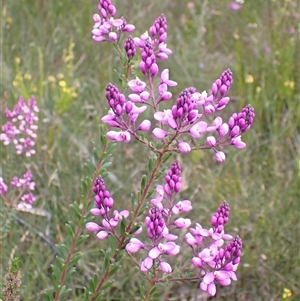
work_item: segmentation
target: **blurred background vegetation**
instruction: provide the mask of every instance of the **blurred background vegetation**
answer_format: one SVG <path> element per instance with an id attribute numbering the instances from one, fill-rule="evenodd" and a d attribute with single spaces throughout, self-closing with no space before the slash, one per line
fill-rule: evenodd
<path id="1" fill-rule="evenodd" d="M 214 300 L 300 300 L 300 261 L 299 246 L 300 237 L 299 216 L 299 132 L 300 128 L 299 87 L 299 26 L 300 18 L 299 3 L 294 0 L 246 0 L 240 10 L 232 11 L 228 9 L 230 1 L 166 1 L 114 0 L 118 15 L 136 26 L 135 37 L 147 30 L 162 12 L 166 15 L 168 22 L 168 47 L 174 50 L 168 61 L 159 66 L 170 68 L 170 77 L 179 83 L 172 91 L 175 98 L 185 87 L 194 86 L 200 91 L 209 90 L 213 81 L 228 67 L 234 72 L 234 83 L 229 94 L 232 100 L 225 113 L 226 118 L 249 103 L 255 108 L 256 119 L 251 129 L 243 138 L 248 146 L 245 150 L 226 149 L 227 161 L 222 165 L 215 163 L 212 152 L 208 151 L 178 156 L 183 166 L 184 190 L 180 197 L 192 200 L 194 209 L 189 216 L 192 220 L 208 226 L 210 216 L 225 198 L 231 207 L 231 219 L 227 227 L 228 232 L 239 234 L 244 244 L 242 260 L 238 272 L 238 281 L 229 287 L 220 289 Z M 69 205 L 81 197 L 80 179 L 84 174 L 84 162 L 91 158 L 92 147 L 99 142 L 99 121 L 107 110 L 104 88 L 108 82 L 118 83 L 118 79 L 114 69 L 119 67 L 111 44 L 96 44 L 91 40 L 92 15 L 97 12 L 97 0 L 57 1 L 1 0 L 1 120 L 6 107 L 12 108 L 21 94 L 26 98 L 35 94 L 40 111 L 37 154 L 30 160 L 36 186 L 35 194 L 37 198 L 35 206 L 48 212 L 50 219 L 21 211 L 17 216 L 28 224 L 20 226 L 16 219 L 0 247 L 2 276 L 11 256 L 19 256 L 21 260 L 22 281 L 21 300 L 43 300 L 43 290 L 50 286 L 51 267 L 56 252 L 36 234 L 41 231 L 53 244 L 64 242 L 65 223 L 73 218 Z M 130 193 L 136 191 L 147 154 L 134 142 L 127 145 L 118 145 L 110 170 L 111 174 L 106 184 L 113 194 L 116 204 L 129 205 Z M 92 236 L 82 248 L 84 255 L 69 285 L 72 289 L 69 300 L 81 300 L 82 288 L 101 265 L 100 249 L 106 246 Z M 123 269 L 115 275 L 117 279 L 104 300 L 138 300 L 138 289 L 141 279 L 129 260 L 125 260 Z M 156 300 L 204 300 L 196 283 L 160 287 Z M 9 180 L 17 171 L 21 174 L 29 163 L 19 158 L 10 163 L 9 148 L 1 147 L 2 177 Z"/>

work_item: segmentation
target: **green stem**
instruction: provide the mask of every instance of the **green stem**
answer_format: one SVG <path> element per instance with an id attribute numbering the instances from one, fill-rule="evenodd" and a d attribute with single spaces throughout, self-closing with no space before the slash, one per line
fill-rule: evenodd
<path id="1" fill-rule="evenodd" d="M 140 210 L 140 209 L 144 202 L 146 198 L 146 196 L 155 178 L 155 176 L 158 170 L 162 163 L 163 157 L 169 144 L 165 146 L 165 147 L 161 153 L 159 153 L 158 159 L 154 168 L 150 175 L 148 182 L 145 187 L 144 191 L 142 193 L 141 198 L 133 214 L 133 216 L 131 220 L 126 228 L 125 233 L 129 233 L 133 226 Z M 106 269 L 102 278 L 95 290 L 90 300 L 95 301 L 100 292 L 101 288 L 107 279 L 109 274 L 109 265 Z M 122 248 L 127 237 L 127 235 L 125 234 L 120 240 L 115 252 L 113 256 L 112 257 L 112 261 L 114 261 L 117 257 L 119 250 Z"/>
<path id="2" fill-rule="evenodd" d="M 54 301 L 57 301 L 59 297 L 61 289 L 64 283 L 65 278 L 67 274 L 72 256 L 75 250 L 76 244 L 77 241 L 81 233 L 82 222 L 85 218 L 85 217 L 89 203 L 89 201 L 93 192 L 93 184 L 100 170 L 103 161 L 104 160 L 100 159 L 96 167 L 93 177 L 90 189 L 89 190 L 85 199 L 85 203 L 83 209 L 81 210 L 80 221 L 77 225 L 75 231 L 67 257 L 64 263 L 64 268 L 61 274 L 58 284 L 58 288 L 56 292 L 55 291 Z M 102 154 L 104 154 L 107 148 L 107 140 L 104 145 L 102 150 Z M 102 157 L 101 155 L 100 158 Z"/>

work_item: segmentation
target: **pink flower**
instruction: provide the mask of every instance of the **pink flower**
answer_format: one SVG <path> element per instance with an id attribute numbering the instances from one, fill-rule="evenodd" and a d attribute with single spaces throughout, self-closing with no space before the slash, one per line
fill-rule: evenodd
<path id="1" fill-rule="evenodd" d="M 221 285 L 226 286 L 230 284 L 231 282 L 230 278 L 230 274 L 226 271 L 220 270 L 218 271 L 216 271 L 208 273 L 204 276 L 201 283 L 200 284 L 200 288 L 204 291 L 205 291 L 212 296 L 214 296 L 216 293 L 216 286 L 214 282 L 215 280 L 219 282 Z"/>
<path id="2" fill-rule="evenodd" d="M 177 214 L 182 211 L 183 212 L 188 212 L 192 210 L 191 202 L 188 200 L 182 200 L 184 201 L 179 201 L 177 204 L 172 207 L 172 210 L 173 214 Z"/>
<path id="3" fill-rule="evenodd" d="M 168 86 L 176 86 L 177 84 L 177 82 L 170 80 L 169 79 L 169 71 L 168 69 L 164 69 L 161 74 L 161 82 L 160 82 L 161 84 L 165 83 Z"/>
<path id="4" fill-rule="evenodd" d="M 140 249 L 144 248 L 144 244 L 139 240 L 135 238 L 132 238 L 126 246 L 125 248 L 128 253 L 135 253 L 139 251 Z"/>
<path id="5" fill-rule="evenodd" d="M 177 127 L 176 121 L 175 121 L 171 110 L 169 108 L 168 110 L 164 110 L 164 112 L 157 112 L 154 114 L 154 118 L 158 121 L 162 122 L 164 124 L 168 124 L 172 129 L 176 129 Z"/>
<path id="6" fill-rule="evenodd" d="M 163 139 L 168 136 L 168 132 L 165 131 L 160 128 L 155 128 L 152 132 L 153 136 L 158 139 Z"/>
<path id="7" fill-rule="evenodd" d="M 206 132 L 207 130 L 208 132 L 217 130 L 222 124 L 222 118 L 218 116 L 218 117 L 215 118 L 213 122 L 212 126 L 206 128 Z"/>
<path id="8" fill-rule="evenodd" d="M 165 273 L 169 273 L 168 274 L 172 272 L 172 268 L 171 268 L 170 264 L 164 261 L 161 261 L 159 265 L 160 266 L 160 270 Z"/>
<path id="9" fill-rule="evenodd" d="M 127 143 L 131 140 L 131 136 L 129 132 L 125 131 L 120 132 L 114 131 L 108 131 L 106 135 L 107 139 L 119 142 L 121 141 L 125 141 L 123 142 Z"/>
<path id="10" fill-rule="evenodd" d="M 231 144 L 237 148 L 240 149 L 242 149 L 246 147 L 246 143 L 241 140 L 241 136 L 238 136 L 232 139 L 231 140 Z"/>
<path id="11" fill-rule="evenodd" d="M 226 160 L 226 156 L 225 156 L 224 152 L 220 151 L 217 151 L 215 154 L 215 158 L 217 162 L 222 163 Z"/>
<path id="12" fill-rule="evenodd" d="M 207 127 L 207 123 L 203 121 L 200 121 L 193 125 L 189 131 L 190 133 L 193 138 L 197 138 L 201 137 L 202 134 L 206 132 Z"/>
<path id="13" fill-rule="evenodd" d="M 191 152 L 191 147 L 187 142 L 183 142 L 182 141 L 178 142 L 177 146 L 180 152 L 183 153 L 187 153 Z"/>
<path id="14" fill-rule="evenodd" d="M 145 272 L 149 270 L 153 265 L 154 262 L 152 258 L 148 257 L 146 257 L 142 262 L 140 266 L 140 270 L 143 272 Z"/>
<path id="15" fill-rule="evenodd" d="M 238 3 L 234 2 L 231 2 L 229 6 L 229 10 L 234 11 L 238 10 L 242 8 L 242 5 Z"/>
<path id="16" fill-rule="evenodd" d="M 88 222 L 86 225 L 86 229 L 90 231 L 95 232 L 99 231 L 103 228 L 94 222 Z"/>
<path id="17" fill-rule="evenodd" d="M 149 131 L 149 130 L 151 127 L 151 122 L 149 120 L 145 120 L 139 125 L 137 130 L 143 131 L 145 132 Z"/>
<path id="18" fill-rule="evenodd" d="M 191 224 L 191 220 L 187 218 L 179 218 L 173 222 L 173 226 L 174 224 L 176 228 L 180 229 L 184 229 L 188 228 Z"/>
<path id="19" fill-rule="evenodd" d="M 146 83 L 142 81 L 137 77 L 135 78 L 137 79 L 130 80 L 128 83 L 129 88 L 135 93 L 139 93 L 143 92 L 146 86 Z"/>
<path id="20" fill-rule="evenodd" d="M 123 210 L 119 212 L 117 211 L 119 210 L 114 210 L 114 217 L 110 219 L 110 221 L 109 222 L 112 227 L 116 227 L 118 225 L 119 221 L 123 220 L 121 219 L 123 218 L 127 218 L 129 215 L 129 211 L 125 210 Z"/>
<path id="21" fill-rule="evenodd" d="M 178 253 L 176 248 L 180 246 L 178 246 L 173 242 L 168 242 L 166 243 L 160 243 L 149 251 L 148 256 L 153 259 L 159 258 L 158 257 L 162 254 L 172 255 L 176 255 Z M 174 251 L 174 254 L 173 253 L 172 251 Z"/>
<path id="22" fill-rule="evenodd" d="M 6 195 L 8 188 L 7 190 L 7 186 L 4 182 L 3 178 L 1 176 L 0 179 L 0 195 Z"/>
<path id="23" fill-rule="evenodd" d="M 210 147 L 214 147 L 216 144 L 216 138 L 212 136 L 208 136 L 206 139 L 206 145 Z"/>

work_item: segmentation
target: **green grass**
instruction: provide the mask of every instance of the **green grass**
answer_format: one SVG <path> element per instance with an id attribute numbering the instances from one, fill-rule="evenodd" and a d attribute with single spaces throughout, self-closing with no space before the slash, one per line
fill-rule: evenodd
<path id="1" fill-rule="evenodd" d="M 244 150 L 226 149 L 227 159 L 223 165 L 215 164 L 210 151 L 181 157 L 187 187 L 180 196 L 192 200 L 194 208 L 190 218 L 208 226 L 209 216 L 225 198 L 231 206 L 231 218 L 227 229 L 241 236 L 244 244 L 242 261 L 238 273 L 238 281 L 232 286 L 220 290 L 215 300 L 282 300 L 283 288 L 291 289 L 293 296 L 286 300 L 298 300 L 300 296 L 299 278 L 300 274 L 299 225 L 299 135 L 300 125 L 299 94 L 299 5 L 297 10 L 296 1 L 246 1 L 242 10 L 233 12 L 226 9 L 230 1 L 194 1 L 194 9 L 188 8 L 186 1 L 115 1 L 118 13 L 137 26 L 136 36 L 144 32 L 162 12 L 168 18 L 168 46 L 174 51 L 168 61 L 161 64 L 170 68 L 171 76 L 179 85 L 173 89 L 175 97 L 184 87 L 195 86 L 199 90 L 209 90 L 212 83 L 225 68 L 232 68 L 234 75 L 234 84 L 229 93 L 233 100 L 227 110 L 227 117 L 249 102 L 255 108 L 256 120 L 250 131 L 244 137 L 248 147 Z M 6 106 L 13 107 L 19 95 L 35 95 L 41 110 L 36 155 L 31 161 L 36 187 L 37 200 L 35 207 L 45 210 L 52 217 L 49 221 L 41 216 L 18 212 L 16 216 L 28 222 L 28 226 L 20 226 L 16 219 L 12 221 L 9 232 L 0 248 L 1 264 L 0 271 L 3 276 L 10 256 L 21 257 L 22 285 L 21 300 L 43 300 L 42 290 L 50 287 L 51 267 L 56 253 L 35 232 L 40 231 L 55 244 L 64 242 L 66 234 L 65 223 L 73 218 L 69 205 L 81 197 L 81 178 L 85 175 L 84 164 L 92 155 L 92 148 L 99 143 L 99 123 L 107 108 L 103 90 L 108 82 L 116 83 L 118 79 L 114 69 L 118 63 L 109 44 L 96 44 L 91 40 L 92 15 L 97 12 L 97 1 L 85 0 L 46 1 L 13 0 L 2 3 L 1 36 L 1 105 L 2 117 Z M 130 194 L 137 191 L 147 152 L 142 152 L 135 142 L 115 149 L 107 185 L 114 194 L 115 204 L 130 204 Z M 92 237 L 79 249 L 85 253 L 68 285 L 72 290 L 68 300 L 81 300 L 82 288 L 103 263 L 99 250 L 106 246 Z M 116 275 L 117 281 L 103 300 L 130 300 L 137 297 L 141 278 L 128 258 Z M 2 177 L 8 179 L 17 172 L 22 173 L 28 163 L 20 158 L 11 159 L 10 149 L 1 147 Z M 157 300 L 178 300 L 184 286 L 160 287 Z M 187 296 L 196 294 L 198 282 L 188 284 Z M 74 90 L 63 90 L 63 83 Z M 296 33 L 289 33 L 291 27 L 295 27 Z M 50 76 L 55 76 L 57 82 L 52 82 Z"/>

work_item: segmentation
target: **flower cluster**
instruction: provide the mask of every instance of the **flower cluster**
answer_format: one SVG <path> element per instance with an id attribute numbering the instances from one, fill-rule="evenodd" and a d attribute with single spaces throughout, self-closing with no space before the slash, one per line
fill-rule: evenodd
<path id="1" fill-rule="evenodd" d="M 191 202 L 187 200 L 180 201 L 174 204 L 175 196 L 179 192 L 181 185 L 181 168 L 179 162 L 175 161 L 172 165 L 165 179 L 165 186 L 158 185 L 156 189 L 157 193 L 157 197 L 151 200 L 150 202 L 153 207 L 149 210 L 149 214 L 145 219 L 145 225 L 148 237 L 151 241 L 151 243 L 147 244 L 136 238 L 131 238 L 129 242 L 126 246 L 126 251 L 131 254 L 137 252 L 141 249 L 147 250 L 147 255 L 140 264 L 140 269 L 142 272 L 146 272 L 152 268 L 157 269 L 168 274 L 172 272 L 173 270 L 170 264 L 166 261 L 165 256 L 172 256 L 177 255 L 180 251 L 180 246 L 175 243 L 178 237 L 170 232 L 176 229 L 184 229 L 189 227 L 191 223 L 190 219 L 180 218 L 172 218 L 182 212 L 187 212 L 192 210 Z"/>
<path id="2" fill-rule="evenodd" d="M 0 140 L 4 141 L 4 145 L 8 145 L 12 143 L 15 147 L 17 155 L 25 155 L 26 157 L 30 157 L 36 153 L 34 148 L 36 135 L 38 117 L 37 114 L 39 111 L 34 97 L 29 98 L 28 102 L 26 103 L 23 97 L 20 97 L 17 103 L 12 111 L 8 109 L 6 110 L 5 114 L 7 122 L 2 125 L 2 132 L 0 135 Z M 35 198 L 31 191 L 35 189 L 35 182 L 32 181 L 32 173 L 28 169 L 21 179 L 15 176 L 12 179 L 10 184 L 11 190 L 0 176 L 0 195 L 8 206 L 12 208 L 17 205 L 17 208 L 31 208 Z M 11 193 L 7 193 L 10 189 Z"/>
<path id="3" fill-rule="evenodd" d="M 39 110 L 36 104 L 34 97 L 29 98 L 27 105 L 23 97 L 20 97 L 17 103 L 12 111 L 6 109 L 6 119 L 8 120 L 2 127 L 3 133 L 0 134 L 0 140 L 4 141 L 4 145 L 14 144 L 16 151 L 18 155 L 25 153 L 26 157 L 30 157 L 32 155 L 36 153 L 36 152 L 33 148 L 35 144 L 34 140 L 37 136 L 35 132 L 37 129 L 36 121 L 38 121 L 38 117 L 36 114 Z"/>
<path id="4" fill-rule="evenodd" d="M 185 235 L 185 241 L 192 249 L 194 256 L 191 261 L 194 266 L 199 269 L 200 280 L 200 288 L 206 292 L 213 296 L 216 294 L 216 283 L 225 286 L 230 285 L 231 281 L 236 281 L 237 279 L 235 272 L 238 266 L 240 259 L 242 247 L 242 240 L 237 235 L 234 239 L 231 235 L 224 233 L 224 226 L 228 221 L 230 208 L 225 200 L 219 207 L 217 211 L 211 219 L 212 229 L 204 229 L 200 224 L 196 224 L 195 228 L 190 228 L 190 232 Z M 230 241 L 225 248 L 221 247 L 224 245 L 224 241 Z"/>
<path id="5" fill-rule="evenodd" d="M 170 108 L 159 112 L 159 104 L 164 101 L 169 101 L 173 96 L 167 88 L 176 86 L 177 82 L 169 79 L 169 70 L 165 69 L 160 73 L 157 59 L 166 60 L 171 52 L 165 44 L 167 37 L 167 20 L 163 14 L 154 21 L 148 32 L 138 37 L 127 37 L 124 46 L 128 60 L 131 60 L 136 53 L 136 48 L 140 48 L 141 56 L 139 67 L 146 81 L 139 78 L 128 80 L 127 84 L 131 92 L 128 96 L 120 92 L 114 84 L 108 84 L 106 88 L 106 96 L 110 110 L 101 120 L 113 128 L 107 134 L 108 139 L 115 141 L 128 143 L 132 137 L 138 138 L 138 131 L 148 132 L 152 126 L 150 120 L 146 119 L 136 124 L 138 117 L 146 111 L 147 107 L 151 107 L 153 111 L 153 117 L 157 121 L 156 126 L 152 131 L 153 137 L 170 146 L 169 150 L 186 153 L 199 149 L 213 149 L 216 161 L 221 163 L 225 161 L 226 155 L 217 148 L 233 145 L 237 148 L 243 148 L 247 145 L 241 140 L 241 135 L 249 129 L 255 116 L 253 108 L 249 105 L 243 109 L 241 113 L 234 113 L 227 123 L 222 120 L 221 116 L 216 116 L 214 120 L 210 125 L 210 116 L 224 110 L 231 99 L 227 95 L 233 82 L 233 76 L 230 69 L 225 70 L 219 78 L 215 80 L 211 87 L 211 91 L 209 95 L 204 91 L 199 93 L 195 87 L 184 88 Z M 115 12 L 110 1 L 100 1 L 99 9 L 105 19 L 109 13 L 112 17 Z M 200 137 L 206 142 L 196 143 Z M 189 141 L 193 140 L 193 148 Z M 137 104 L 143 104 L 140 108 Z"/>
<path id="6" fill-rule="evenodd" d="M 138 37 L 127 36 L 123 45 L 126 56 L 122 53 L 120 46 L 122 31 L 133 32 L 134 26 L 128 25 L 124 18 L 114 20 L 116 9 L 110 0 L 99 0 L 99 14 L 94 15 L 93 39 L 98 42 L 110 41 L 114 43 L 124 63 L 127 74 L 119 74 L 123 81 L 122 90 L 110 82 L 106 87 L 106 97 L 109 111 L 101 120 L 111 128 L 106 134 L 108 140 L 128 143 L 133 138 L 141 142 L 157 154 L 160 158 L 167 153 L 188 153 L 194 150 L 207 149 L 213 150 L 217 162 L 224 162 L 226 158 L 224 152 L 219 149 L 230 145 L 242 150 L 246 145 L 242 140 L 242 135 L 251 128 L 255 115 L 254 110 L 249 104 L 239 112 L 232 114 L 227 122 L 219 115 L 225 109 L 230 101 L 228 93 L 233 83 L 233 75 L 230 69 L 225 70 L 213 83 L 209 92 L 203 91 L 199 92 L 195 87 L 185 87 L 171 104 L 173 96 L 170 90 L 178 83 L 171 79 L 169 69 L 160 70 L 159 60 L 166 60 L 172 52 L 165 43 L 167 39 L 167 20 L 163 14 L 157 18 L 147 32 Z M 237 279 L 235 272 L 240 261 L 242 242 L 238 236 L 234 238 L 225 232 L 224 227 L 229 218 L 229 207 L 225 200 L 211 218 L 211 229 L 205 229 L 197 222 L 195 227 L 191 227 L 191 219 L 177 216 L 192 211 L 192 204 L 190 200 L 174 201 L 181 188 L 181 167 L 178 161 L 174 161 L 167 173 L 164 185 L 157 185 L 156 190 L 157 196 L 149 201 L 150 208 L 144 222 L 147 234 L 147 242 L 134 237 L 142 232 L 142 226 L 134 233 L 133 226 L 142 204 L 147 201 L 142 198 L 132 214 L 133 219 L 127 226 L 125 236 L 118 234 L 116 226 L 130 215 L 128 211 L 112 211 L 114 201 L 100 176 L 94 181 L 95 207 L 90 211 L 94 215 L 102 217 L 102 225 L 92 222 L 85 224 L 88 230 L 96 232 L 99 239 L 104 239 L 113 234 L 119 244 L 118 249 L 125 247 L 126 251 L 146 276 L 156 278 L 161 274 L 172 274 L 174 269 L 169 262 L 169 258 L 178 254 L 181 248 L 177 241 L 179 237 L 173 233 L 180 230 L 188 231 L 185 235 L 185 241 L 192 251 L 191 267 L 196 271 L 196 276 L 188 279 L 200 279 L 200 289 L 215 296 L 217 283 L 224 286 Z M 147 194 L 161 162 L 158 159 L 158 166 L 153 172 L 147 187 L 142 193 Z M 153 126 L 150 120 L 143 118 L 143 114 L 148 108 L 156 123 Z M 146 253 L 142 261 L 137 261 L 132 255 L 140 251 Z M 140 132 L 150 132 L 156 143 L 149 142 Z M 136 65 L 141 77 L 131 78 Z M 162 112 L 160 108 L 161 102 L 171 102 Z M 127 232 L 134 236 L 127 241 Z M 125 80 L 128 89 L 124 89 Z M 135 58 L 137 62 L 130 62 Z M 176 272 L 182 273 L 179 268 Z M 136 52 L 140 53 L 139 59 Z"/>
<path id="7" fill-rule="evenodd" d="M 13 191 L 16 196 L 13 201 L 13 203 L 16 203 L 19 199 L 23 200 L 17 205 L 17 208 L 31 208 L 32 204 L 35 200 L 35 199 L 34 195 L 30 192 L 28 191 L 31 191 L 35 189 L 35 182 L 32 181 L 32 174 L 30 170 L 28 170 L 23 176 L 22 178 L 18 178 L 17 176 L 14 176 L 10 184 Z M 8 192 L 8 187 L 5 183 L 2 177 L 0 177 L 0 195 L 8 202 L 7 194 Z M 16 204 L 11 204 L 9 205 L 13 206 Z"/>
<path id="8" fill-rule="evenodd" d="M 99 176 L 96 179 L 94 183 L 94 188 L 93 190 L 95 194 L 94 201 L 95 208 L 91 209 L 91 213 L 95 216 L 102 216 L 102 226 L 94 222 L 88 222 L 85 227 L 90 231 L 94 232 L 98 232 L 96 237 L 101 240 L 107 238 L 109 234 L 115 234 L 115 229 L 120 221 L 124 218 L 127 218 L 129 215 L 129 211 L 125 210 L 119 212 L 115 210 L 111 212 L 112 206 L 113 208 L 114 201 L 109 192 L 106 188 L 105 183 L 103 178 Z"/>
<path id="9" fill-rule="evenodd" d="M 119 38 L 121 32 L 133 32 L 135 28 L 133 25 L 127 23 L 123 17 L 119 19 L 114 19 L 115 13 L 116 15 L 116 10 L 115 6 L 111 2 L 111 0 L 99 0 L 98 11 L 99 9 L 99 14 L 94 14 L 93 19 L 95 23 L 92 32 L 93 36 L 92 37 L 94 41 L 98 42 L 102 42 L 107 41 L 116 42 Z"/>

